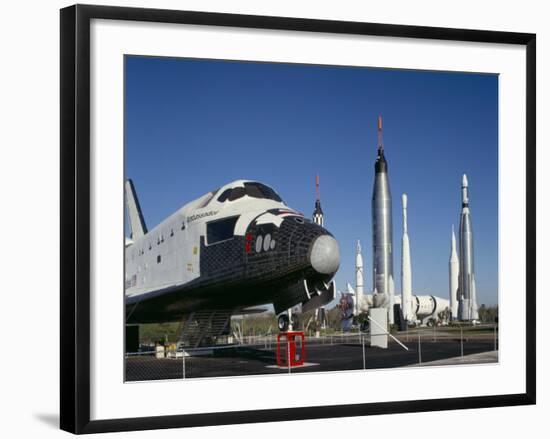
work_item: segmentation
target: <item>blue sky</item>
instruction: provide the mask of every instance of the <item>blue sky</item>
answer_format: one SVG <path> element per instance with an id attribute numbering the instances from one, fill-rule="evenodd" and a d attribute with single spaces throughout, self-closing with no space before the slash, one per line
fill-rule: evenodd
<path id="1" fill-rule="evenodd" d="M 372 287 L 371 202 L 377 139 L 377 116 L 383 116 L 385 150 L 393 199 L 394 269 L 396 293 L 400 294 L 401 216 L 401 193 L 407 192 L 414 293 L 448 297 L 448 267 L 451 226 L 458 227 L 461 205 L 461 174 L 467 173 L 470 184 L 470 202 L 473 225 L 478 304 L 498 304 L 498 76 L 485 74 L 415 71 L 347 67 L 141 57 L 126 57 L 125 86 L 125 174 L 134 180 L 147 225 L 150 229 L 187 202 L 232 180 L 243 178 L 259 180 L 272 186 L 288 205 L 311 216 L 315 198 L 315 174 L 320 173 L 322 206 L 325 213 L 325 226 L 340 241 L 341 267 L 336 276 L 337 287 L 343 289 L 346 281 L 354 282 L 355 240 L 361 239 L 366 274 L 365 291 Z"/>

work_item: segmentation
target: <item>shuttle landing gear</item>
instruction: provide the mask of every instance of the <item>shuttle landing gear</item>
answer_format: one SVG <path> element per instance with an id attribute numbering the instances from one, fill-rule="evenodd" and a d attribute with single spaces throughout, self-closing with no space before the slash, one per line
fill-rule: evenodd
<path id="1" fill-rule="evenodd" d="M 285 332 L 294 330 L 298 328 L 300 323 L 298 317 L 299 316 L 293 315 L 289 318 L 290 317 L 286 314 L 281 314 L 278 318 L 278 328 L 280 332 Z"/>
<path id="2" fill-rule="evenodd" d="M 291 331 L 298 329 L 300 324 L 299 317 L 297 314 L 293 313 L 290 308 L 285 314 L 281 314 L 278 318 L 278 328 L 280 332 L 284 332 Z"/>
<path id="3" fill-rule="evenodd" d="M 289 322 L 289 318 L 287 314 L 281 314 L 278 318 L 278 328 L 280 332 L 285 332 L 288 330 L 290 321 Z"/>

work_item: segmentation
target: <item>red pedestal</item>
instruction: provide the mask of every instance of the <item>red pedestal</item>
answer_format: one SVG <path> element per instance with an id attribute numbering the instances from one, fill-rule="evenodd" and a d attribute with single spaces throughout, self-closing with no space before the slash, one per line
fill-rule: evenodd
<path id="1" fill-rule="evenodd" d="M 305 361 L 305 336 L 303 332 L 287 332 L 283 333 L 279 333 L 277 339 L 277 365 L 281 367 L 290 367 L 303 365 Z"/>

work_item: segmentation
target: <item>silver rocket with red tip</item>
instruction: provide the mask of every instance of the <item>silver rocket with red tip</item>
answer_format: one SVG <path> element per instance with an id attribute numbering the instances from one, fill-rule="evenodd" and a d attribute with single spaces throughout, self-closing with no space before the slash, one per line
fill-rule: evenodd
<path id="1" fill-rule="evenodd" d="M 373 244 L 373 291 L 375 291 L 380 295 L 386 295 L 389 310 L 389 322 L 393 323 L 394 286 L 393 271 L 393 246 L 392 223 L 392 203 L 388 175 L 388 166 L 384 154 L 384 148 L 382 138 L 382 118 L 378 117 L 378 139 L 377 158 L 375 164 L 375 176 L 372 200 L 372 222 Z"/>
<path id="2" fill-rule="evenodd" d="M 321 207 L 320 196 L 320 179 L 318 173 L 316 176 L 316 195 L 315 208 L 312 216 L 313 222 L 321 226 L 324 226 L 324 217 L 323 212 Z"/>

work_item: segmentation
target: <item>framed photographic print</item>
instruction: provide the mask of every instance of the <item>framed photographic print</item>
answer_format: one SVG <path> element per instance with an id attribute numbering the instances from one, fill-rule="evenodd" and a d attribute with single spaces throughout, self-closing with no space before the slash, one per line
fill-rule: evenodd
<path id="1" fill-rule="evenodd" d="M 516 405 L 535 404 L 535 34 L 196 12 L 78 5 L 61 11 L 61 428 L 74 433 L 86 433 Z"/>

